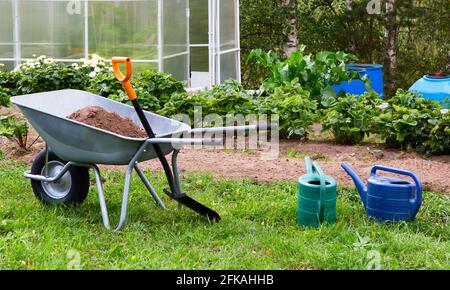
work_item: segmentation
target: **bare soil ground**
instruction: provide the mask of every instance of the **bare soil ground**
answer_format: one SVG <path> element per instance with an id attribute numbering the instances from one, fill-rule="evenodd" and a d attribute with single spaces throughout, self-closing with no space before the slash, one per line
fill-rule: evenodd
<path id="1" fill-rule="evenodd" d="M 258 182 L 267 182 L 278 180 L 296 181 L 305 171 L 303 156 L 308 155 L 319 162 L 324 171 L 336 179 L 339 185 L 353 186 L 351 179 L 340 166 L 340 162 L 345 162 L 358 172 L 363 180 L 367 180 L 371 169 L 375 165 L 382 165 L 414 171 L 420 178 L 425 189 L 439 192 L 450 193 L 450 156 L 439 156 L 425 159 L 414 153 L 405 153 L 397 150 L 381 149 L 379 145 L 370 144 L 351 146 L 341 146 L 326 142 L 310 141 L 304 143 L 284 141 L 280 144 L 280 157 L 274 160 L 266 160 L 262 159 L 259 152 L 249 153 L 232 153 L 215 150 L 200 150 L 190 149 L 182 150 L 179 156 L 179 165 L 181 172 L 204 171 L 212 172 L 214 176 L 222 178 L 250 178 Z M 157 160 L 151 160 L 143 163 L 144 167 L 160 171 L 161 167 Z M 286 153 L 291 152 L 293 147 L 297 152 L 297 156 L 293 158 L 286 157 Z"/>
<path id="2" fill-rule="evenodd" d="M 421 179 L 425 189 L 450 194 L 450 155 L 436 156 L 427 159 L 414 152 L 385 148 L 382 144 L 369 143 L 351 146 L 335 145 L 330 140 L 301 142 L 297 141 L 281 141 L 279 157 L 273 160 L 265 160 L 261 158 L 262 152 L 258 151 L 199 149 L 183 149 L 179 156 L 179 165 L 181 172 L 210 172 L 215 176 L 219 178 L 235 179 L 248 178 L 253 179 L 257 182 L 268 182 L 278 180 L 286 180 L 295 182 L 301 175 L 305 174 L 305 170 L 303 158 L 307 155 L 318 162 L 327 174 L 335 178 L 339 185 L 352 186 L 353 184 L 350 178 L 340 166 L 340 162 L 346 162 L 359 173 L 363 180 L 367 180 L 371 168 L 376 164 L 414 171 Z M 43 149 L 44 144 L 39 138 L 32 147 L 27 150 L 18 150 L 14 143 L 0 136 L 0 148 L 5 158 L 21 160 L 30 165 L 39 151 Z M 163 170 L 157 159 L 142 163 L 142 167 L 154 170 Z M 14 110 L 1 108 L 0 116 L 10 112 L 21 118 L 21 114 Z M 29 144 L 36 138 L 36 134 L 32 129 L 29 138 Z"/>

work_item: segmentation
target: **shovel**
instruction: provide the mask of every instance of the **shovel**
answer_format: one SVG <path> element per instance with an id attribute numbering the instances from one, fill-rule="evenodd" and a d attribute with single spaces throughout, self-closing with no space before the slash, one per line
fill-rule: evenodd
<path id="1" fill-rule="evenodd" d="M 180 192 L 177 185 L 176 185 L 172 170 L 159 144 L 153 143 L 152 145 L 163 167 L 169 185 L 170 191 L 166 189 L 164 191 L 168 196 L 183 205 L 191 209 L 199 214 L 207 217 L 211 220 L 220 221 L 221 219 L 218 213 L 191 198 L 184 193 Z M 132 68 L 131 59 L 128 57 L 112 57 L 112 64 L 115 76 L 120 81 L 140 120 L 149 138 L 155 138 L 155 135 L 140 105 L 137 100 L 137 96 L 132 86 L 130 81 L 132 73 Z M 119 67 L 119 64 L 125 64 L 126 68 L 126 72 L 124 76 Z"/>

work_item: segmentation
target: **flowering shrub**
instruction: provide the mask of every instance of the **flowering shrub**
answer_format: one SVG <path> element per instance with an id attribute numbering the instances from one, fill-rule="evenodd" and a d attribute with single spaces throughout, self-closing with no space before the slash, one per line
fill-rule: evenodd
<path id="1" fill-rule="evenodd" d="M 41 56 L 35 59 L 29 60 L 15 68 L 14 72 L 17 76 L 17 80 L 16 85 L 17 89 L 16 94 L 25 94 L 41 92 L 61 89 L 70 88 L 79 89 L 83 88 L 86 82 L 86 76 L 76 70 L 72 69 L 71 67 L 61 63 L 55 62 L 50 58 L 43 56 Z"/>
<path id="2" fill-rule="evenodd" d="M 91 59 L 81 59 L 79 63 L 75 63 L 68 65 L 60 62 L 56 62 L 51 58 L 44 56 L 40 56 L 34 59 L 29 60 L 15 68 L 13 72 L 16 77 L 16 89 L 15 94 L 25 94 L 64 89 L 85 89 L 89 87 L 92 80 L 98 75 L 104 73 L 111 73 L 112 69 L 105 62 L 105 60 L 97 55 L 92 55 Z"/>

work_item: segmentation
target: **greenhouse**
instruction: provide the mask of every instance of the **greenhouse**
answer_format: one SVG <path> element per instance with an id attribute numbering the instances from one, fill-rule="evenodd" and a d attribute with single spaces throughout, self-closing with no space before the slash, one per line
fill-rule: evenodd
<path id="1" fill-rule="evenodd" d="M 219 83 L 230 78 L 240 80 L 239 17 L 239 0 L 118 0 L 114 1 L 102 0 L 0 0 L 0 63 L 4 64 L 6 69 L 11 69 L 26 60 L 42 54 L 62 62 L 75 62 L 94 53 L 108 59 L 114 56 L 128 56 L 133 59 L 135 70 L 153 69 L 172 73 L 177 79 L 186 81 L 189 87 L 201 87 Z"/>

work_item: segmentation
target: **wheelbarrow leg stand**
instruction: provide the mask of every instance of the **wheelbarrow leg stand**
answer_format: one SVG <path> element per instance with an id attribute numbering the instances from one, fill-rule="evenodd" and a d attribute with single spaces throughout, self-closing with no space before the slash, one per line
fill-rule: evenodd
<path id="1" fill-rule="evenodd" d="M 179 149 L 175 149 L 173 152 L 171 160 L 172 162 L 172 169 L 174 177 L 175 184 L 176 188 L 177 186 L 178 192 L 182 192 L 181 190 L 181 186 L 179 172 L 177 162 L 178 153 L 181 151 Z M 179 201 L 178 203 L 178 208 L 181 208 L 182 206 L 182 205 Z"/>
<path id="2" fill-rule="evenodd" d="M 119 222 L 117 226 L 113 231 L 120 231 L 125 225 L 127 216 L 128 200 L 129 193 L 131 180 L 131 176 L 134 168 L 155 200 L 160 206 L 164 208 L 164 205 L 147 179 L 141 169 L 137 166 L 137 162 L 144 151 L 147 145 L 145 142 L 138 150 L 128 165 L 125 175 L 124 187 L 123 192 L 121 209 Z M 102 215 L 103 223 L 106 229 L 111 229 L 109 221 L 108 213 L 105 199 L 103 190 L 99 168 L 95 165 L 90 165 L 94 172 L 98 194 L 99 201 Z"/>
<path id="3" fill-rule="evenodd" d="M 124 185 L 122 200 L 120 216 L 119 222 L 117 226 L 114 230 L 116 232 L 121 230 L 124 226 L 126 221 L 127 215 L 128 200 L 131 178 L 131 174 L 134 167 L 132 164 L 129 164 L 126 171 Z M 90 165 L 94 172 L 99 200 L 102 218 L 104 227 L 109 230 L 111 229 L 106 203 L 101 178 L 100 171 L 97 165 Z"/>
<path id="4" fill-rule="evenodd" d="M 164 204 L 157 194 L 154 188 L 153 188 L 148 180 L 145 175 L 143 171 L 139 168 L 137 162 L 134 167 L 134 168 L 149 192 L 157 204 L 163 209 L 165 209 L 165 205 Z"/>

